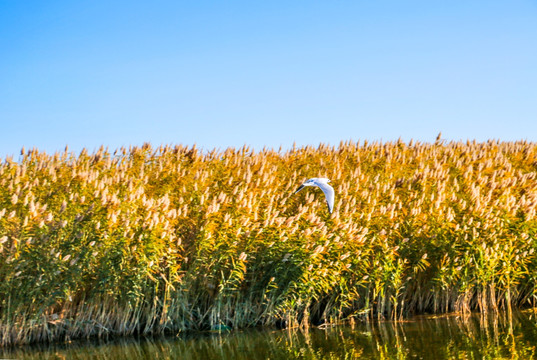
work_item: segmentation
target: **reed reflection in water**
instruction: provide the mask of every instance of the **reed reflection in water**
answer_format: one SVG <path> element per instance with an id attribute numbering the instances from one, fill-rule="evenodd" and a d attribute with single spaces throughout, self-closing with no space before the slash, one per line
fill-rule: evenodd
<path id="1" fill-rule="evenodd" d="M 489 316 L 475 315 L 467 317 L 452 315 L 432 317 L 419 316 L 404 322 L 359 323 L 353 326 L 338 326 L 325 329 L 293 330 L 254 330 L 217 334 L 207 334 L 174 338 L 117 339 L 105 342 L 77 342 L 66 345 L 34 346 L 0 351 L 0 358 L 17 359 L 185 359 L 377 359 L 529 359 L 537 357 L 537 321 L 533 312 Z"/>

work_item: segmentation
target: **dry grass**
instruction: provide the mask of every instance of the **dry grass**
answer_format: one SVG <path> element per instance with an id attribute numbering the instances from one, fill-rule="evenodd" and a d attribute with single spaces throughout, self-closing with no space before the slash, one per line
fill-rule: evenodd
<path id="1" fill-rule="evenodd" d="M 189 147 L 129 148 L 110 153 L 105 148 L 93 153 L 47 155 L 36 150 L 24 151 L 17 163 L 8 158 L 0 164 L 0 292 L 0 345 L 114 334 L 174 332 L 225 325 L 237 328 L 256 325 L 305 325 L 358 317 L 399 318 L 411 313 L 509 309 L 535 301 L 537 265 L 535 246 L 537 191 L 537 144 L 525 142 L 439 142 L 433 143 L 343 143 L 336 147 L 302 148 L 281 152 L 266 149 L 257 153 L 245 148 L 205 153 Z M 322 192 L 313 189 L 289 196 L 304 179 L 319 176 L 329 177 L 336 191 L 334 214 L 328 214 Z"/>

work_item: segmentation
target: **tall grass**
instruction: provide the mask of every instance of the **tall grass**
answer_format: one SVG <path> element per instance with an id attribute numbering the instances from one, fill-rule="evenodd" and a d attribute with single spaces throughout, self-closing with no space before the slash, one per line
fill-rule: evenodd
<path id="1" fill-rule="evenodd" d="M 91 154 L 84 150 L 77 155 L 67 151 L 50 155 L 35 150 L 23 151 L 17 161 L 7 157 L 0 166 L 0 345 L 96 336 L 161 333 L 227 326 L 237 328 L 258 325 L 297 326 L 364 317 L 397 319 L 413 313 L 479 310 L 487 312 L 535 303 L 537 267 L 535 252 L 537 189 L 537 144 L 526 142 L 470 142 L 398 143 L 342 143 L 337 147 L 305 147 L 287 151 L 231 149 L 202 152 L 193 147 L 174 146 L 123 148 L 113 153 L 103 148 Z M 329 177 L 337 193 L 333 215 L 328 213 L 322 192 L 313 189 L 290 195 L 304 179 L 319 176 Z"/>

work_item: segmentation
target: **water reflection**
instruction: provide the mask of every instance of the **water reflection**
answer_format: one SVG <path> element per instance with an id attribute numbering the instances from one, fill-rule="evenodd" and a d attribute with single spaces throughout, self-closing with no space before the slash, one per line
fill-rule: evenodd
<path id="1" fill-rule="evenodd" d="M 326 329 L 294 330 L 252 330 L 222 334 L 208 334 L 178 338 L 138 339 L 122 339 L 105 342 L 79 342 L 63 345 L 21 347 L 10 351 L 0 350 L 0 358 L 20 359 L 209 359 L 417 359 L 492 359 L 513 358 L 526 359 L 535 358 L 537 354 L 537 322 L 532 312 L 516 313 L 511 317 L 504 315 L 483 317 L 479 315 L 464 317 L 455 315 L 434 317 L 417 317 L 404 322 L 361 323 L 354 326 L 339 326 Z"/>

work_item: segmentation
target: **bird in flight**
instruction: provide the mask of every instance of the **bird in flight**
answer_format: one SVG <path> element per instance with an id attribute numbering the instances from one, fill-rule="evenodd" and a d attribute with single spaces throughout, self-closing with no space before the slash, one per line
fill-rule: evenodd
<path id="1" fill-rule="evenodd" d="M 294 193 L 295 194 L 302 190 L 305 186 L 316 186 L 320 188 L 323 192 L 325 196 L 328 207 L 329 212 L 332 213 L 334 202 L 334 189 L 328 184 L 330 180 L 326 178 L 312 178 L 305 181 Z"/>

